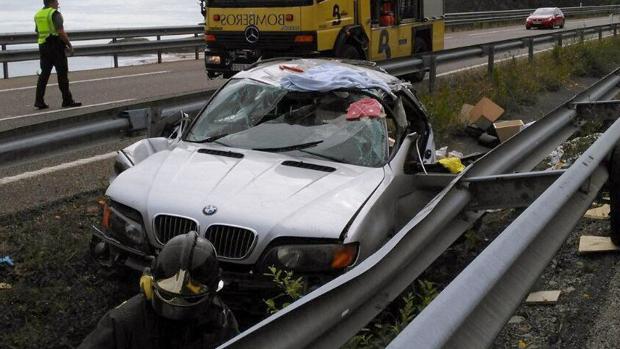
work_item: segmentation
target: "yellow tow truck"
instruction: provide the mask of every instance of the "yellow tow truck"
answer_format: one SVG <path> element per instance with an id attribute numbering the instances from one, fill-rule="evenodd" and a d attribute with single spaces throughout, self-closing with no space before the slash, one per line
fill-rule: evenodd
<path id="1" fill-rule="evenodd" d="M 209 79 L 221 75 L 227 78 L 248 67 L 259 59 L 291 56 L 314 57 L 318 56 L 381 61 L 411 56 L 424 52 L 442 50 L 444 43 L 444 0 L 203 0 L 201 10 L 205 17 L 205 66 Z M 424 72 L 419 72 L 405 78 L 419 80 L 424 77 Z"/>

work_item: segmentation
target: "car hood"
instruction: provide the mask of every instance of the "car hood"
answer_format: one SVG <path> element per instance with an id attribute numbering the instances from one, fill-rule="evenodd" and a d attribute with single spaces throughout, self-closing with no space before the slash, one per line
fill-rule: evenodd
<path id="1" fill-rule="evenodd" d="M 535 16 L 532 16 L 528 17 L 528 20 L 546 20 L 554 18 L 552 17 L 554 16 L 546 15 L 537 16 L 539 15 Z"/>
<path id="2" fill-rule="evenodd" d="M 222 224 L 242 227 L 255 231 L 258 236 L 257 248 L 279 236 L 338 239 L 349 221 L 384 179 L 384 168 L 370 168 L 305 158 L 296 158 L 287 155 L 221 147 L 214 145 L 198 145 L 190 143 L 180 143 L 176 148 L 155 153 L 137 165 L 120 174 L 109 187 L 107 193 L 112 199 L 139 210 L 146 215 L 147 229 L 152 230 L 153 218 L 160 214 L 178 215 L 197 220 L 202 234 L 210 224 Z M 209 216 L 202 212 L 209 205 L 217 207 L 216 213 Z"/>

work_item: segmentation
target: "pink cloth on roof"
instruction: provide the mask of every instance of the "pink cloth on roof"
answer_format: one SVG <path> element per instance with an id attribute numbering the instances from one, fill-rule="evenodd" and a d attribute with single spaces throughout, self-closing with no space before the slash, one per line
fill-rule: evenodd
<path id="1" fill-rule="evenodd" d="M 347 112 L 347 120 L 357 120 L 363 117 L 374 118 L 384 117 L 385 115 L 383 107 L 376 99 L 370 98 L 363 98 L 349 105 Z"/>

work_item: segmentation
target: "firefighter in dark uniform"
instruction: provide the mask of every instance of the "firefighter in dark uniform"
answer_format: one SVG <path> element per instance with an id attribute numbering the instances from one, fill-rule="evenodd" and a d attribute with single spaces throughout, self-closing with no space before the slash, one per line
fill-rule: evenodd
<path id="1" fill-rule="evenodd" d="M 36 91 L 36 97 L 34 106 L 39 109 L 45 109 L 49 107 L 44 100 L 45 90 L 53 67 L 56 68 L 58 83 L 59 88 L 62 94 L 62 107 L 76 107 L 81 106 L 81 103 L 74 101 L 69 89 L 68 70 L 68 63 L 65 50 L 69 50 L 69 54 L 73 54 L 73 48 L 64 29 L 63 17 L 58 10 L 59 5 L 58 0 L 44 0 L 44 7 L 36 13 L 34 18 L 37 31 L 40 56 L 40 62 L 41 72 L 38 79 Z"/>
<path id="2" fill-rule="evenodd" d="M 223 286 L 215 249 L 211 243 L 194 232 L 172 238 L 163 248 L 150 269 L 146 269 L 140 281 L 141 293 L 105 314 L 94 331 L 87 336 L 78 348 L 135 349 L 206 348 L 214 348 L 232 338 L 239 332 L 237 322 L 233 314 L 216 294 Z"/>

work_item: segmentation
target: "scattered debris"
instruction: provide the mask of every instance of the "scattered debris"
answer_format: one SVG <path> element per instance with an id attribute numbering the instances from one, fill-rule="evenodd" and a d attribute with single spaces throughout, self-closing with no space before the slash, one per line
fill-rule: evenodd
<path id="1" fill-rule="evenodd" d="M 543 291 L 533 292 L 529 294 L 526 300 L 526 304 L 553 304 L 557 302 L 561 293 L 561 290 L 554 290 L 550 291 Z"/>
<path id="2" fill-rule="evenodd" d="M 479 144 L 487 147 L 492 148 L 498 145 L 500 142 L 498 138 L 486 132 L 484 132 L 479 136 L 478 141 Z"/>
<path id="3" fill-rule="evenodd" d="M 485 131 L 497 120 L 501 117 L 505 110 L 496 104 L 490 99 L 484 96 L 471 110 L 469 114 L 470 118 L 469 117 L 470 123 L 474 124 L 484 131 Z"/>
<path id="4" fill-rule="evenodd" d="M 617 246 L 612 242 L 610 237 L 594 236 L 581 236 L 580 238 L 578 252 L 579 254 L 590 253 L 603 252 L 607 252 L 620 251 L 620 246 Z"/>
<path id="5" fill-rule="evenodd" d="M 526 321 L 526 318 L 522 316 L 512 316 L 508 322 L 508 324 L 518 324 Z"/>
<path id="6" fill-rule="evenodd" d="M 0 290 L 8 290 L 12 289 L 12 285 L 8 283 L 0 282 Z"/>
<path id="7" fill-rule="evenodd" d="M 593 208 L 587 211 L 584 215 L 585 218 L 593 219 L 604 220 L 609 218 L 610 208 L 611 207 L 607 204 L 606 204 L 599 207 Z"/>
<path id="8" fill-rule="evenodd" d="M 0 258 L 0 265 L 5 265 L 5 264 L 9 266 L 14 266 L 14 262 L 12 258 L 9 256 L 5 256 Z"/>
<path id="9" fill-rule="evenodd" d="M 497 136 L 500 142 L 502 143 L 521 131 L 524 127 L 524 124 L 522 120 L 508 120 L 506 121 L 501 121 L 493 123 L 494 129 Z"/>
<path id="10" fill-rule="evenodd" d="M 442 165 L 445 168 L 451 173 L 453 174 L 457 174 L 461 172 L 465 169 L 465 167 L 462 163 L 458 157 L 449 157 L 438 160 L 438 163 Z"/>
<path id="11" fill-rule="evenodd" d="M 473 105 L 467 104 L 463 104 L 463 105 L 459 114 L 459 120 L 464 124 L 469 125 L 471 122 L 470 116 L 471 112 L 474 107 Z"/>

